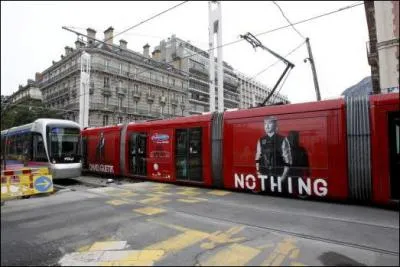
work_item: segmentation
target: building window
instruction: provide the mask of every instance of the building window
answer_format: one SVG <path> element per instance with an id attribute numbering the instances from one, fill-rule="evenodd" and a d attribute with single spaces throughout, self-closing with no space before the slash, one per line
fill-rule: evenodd
<path id="1" fill-rule="evenodd" d="M 106 108 L 109 104 L 109 96 L 104 96 L 104 105 Z"/>
<path id="2" fill-rule="evenodd" d="M 123 99 L 121 96 L 118 100 L 118 109 L 121 110 L 122 109 Z"/>
<path id="3" fill-rule="evenodd" d="M 122 74 L 122 64 L 119 64 L 119 73 Z"/>
<path id="4" fill-rule="evenodd" d="M 104 77 L 104 86 L 105 88 L 109 88 L 110 86 L 110 81 L 109 77 Z"/>
<path id="5" fill-rule="evenodd" d="M 119 124 L 123 123 L 123 117 L 121 116 L 119 117 L 118 118 L 118 122 Z"/>
<path id="6" fill-rule="evenodd" d="M 105 60 L 105 69 L 107 72 L 109 65 L 109 61 L 107 60 Z"/>
<path id="7" fill-rule="evenodd" d="M 104 126 L 108 125 L 108 118 L 109 120 L 108 115 L 103 115 L 103 126 Z"/>

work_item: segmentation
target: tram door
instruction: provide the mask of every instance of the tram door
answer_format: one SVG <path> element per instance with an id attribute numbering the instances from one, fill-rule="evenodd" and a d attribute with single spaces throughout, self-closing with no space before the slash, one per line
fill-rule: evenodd
<path id="1" fill-rule="evenodd" d="M 388 117 L 389 121 L 389 140 L 390 162 L 390 171 L 391 193 L 391 198 L 394 199 L 399 200 L 400 196 L 400 112 L 391 112 Z"/>
<path id="2" fill-rule="evenodd" d="M 202 155 L 201 146 L 202 128 L 190 128 L 188 129 L 177 129 L 175 136 L 176 137 L 175 144 L 175 154 L 176 174 L 177 180 L 186 181 L 194 181 L 201 182 L 203 181 L 202 168 Z"/>
<path id="3" fill-rule="evenodd" d="M 82 169 L 88 169 L 88 146 L 87 148 L 88 142 L 87 138 L 88 139 L 86 136 L 82 138 L 82 161 L 83 161 L 82 165 Z"/>
<path id="4" fill-rule="evenodd" d="M 147 137 L 146 133 L 137 133 L 135 132 L 130 135 L 129 144 L 129 159 L 130 173 L 134 175 L 145 176 L 147 175 L 146 161 L 147 151 Z"/>

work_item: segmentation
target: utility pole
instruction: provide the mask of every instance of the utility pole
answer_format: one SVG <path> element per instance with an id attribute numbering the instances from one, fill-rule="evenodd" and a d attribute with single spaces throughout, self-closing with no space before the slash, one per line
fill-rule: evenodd
<path id="1" fill-rule="evenodd" d="M 314 85 L 316 93 L 317 100 L 320 101 L 321 99 L 320 93 L 317 76 L 315 67 L 314 60 L 311 49 L 311 48 L 308 36 L 306 39 L 306 42 L 309 55 L 309 57 L 303 60 L 306 64 L 307 60 L 309 61 L 312 69 Z"/>

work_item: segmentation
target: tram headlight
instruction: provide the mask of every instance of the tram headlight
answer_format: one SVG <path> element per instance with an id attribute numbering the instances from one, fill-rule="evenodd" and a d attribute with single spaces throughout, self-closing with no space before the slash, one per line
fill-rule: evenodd
<path id="1" fill-rule="evenodd" d="M 56 160 L 54 158 L 52 161 L 53 164 L 56 164 Z"/>

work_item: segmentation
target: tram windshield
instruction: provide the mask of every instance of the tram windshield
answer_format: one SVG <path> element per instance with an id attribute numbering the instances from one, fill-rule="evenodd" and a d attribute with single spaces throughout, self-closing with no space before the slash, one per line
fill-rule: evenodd
<path id="1" fill-rule="evenodd" d="M 49 151 L 50 161 L 53 163 L 74 163 L 79 162 L 80 158 L 80 148 L 79 150 L 80 142 L 80 128 L 75 128 L 53 127 L 50 126 L 48 129 L 48 137 Z"/>

